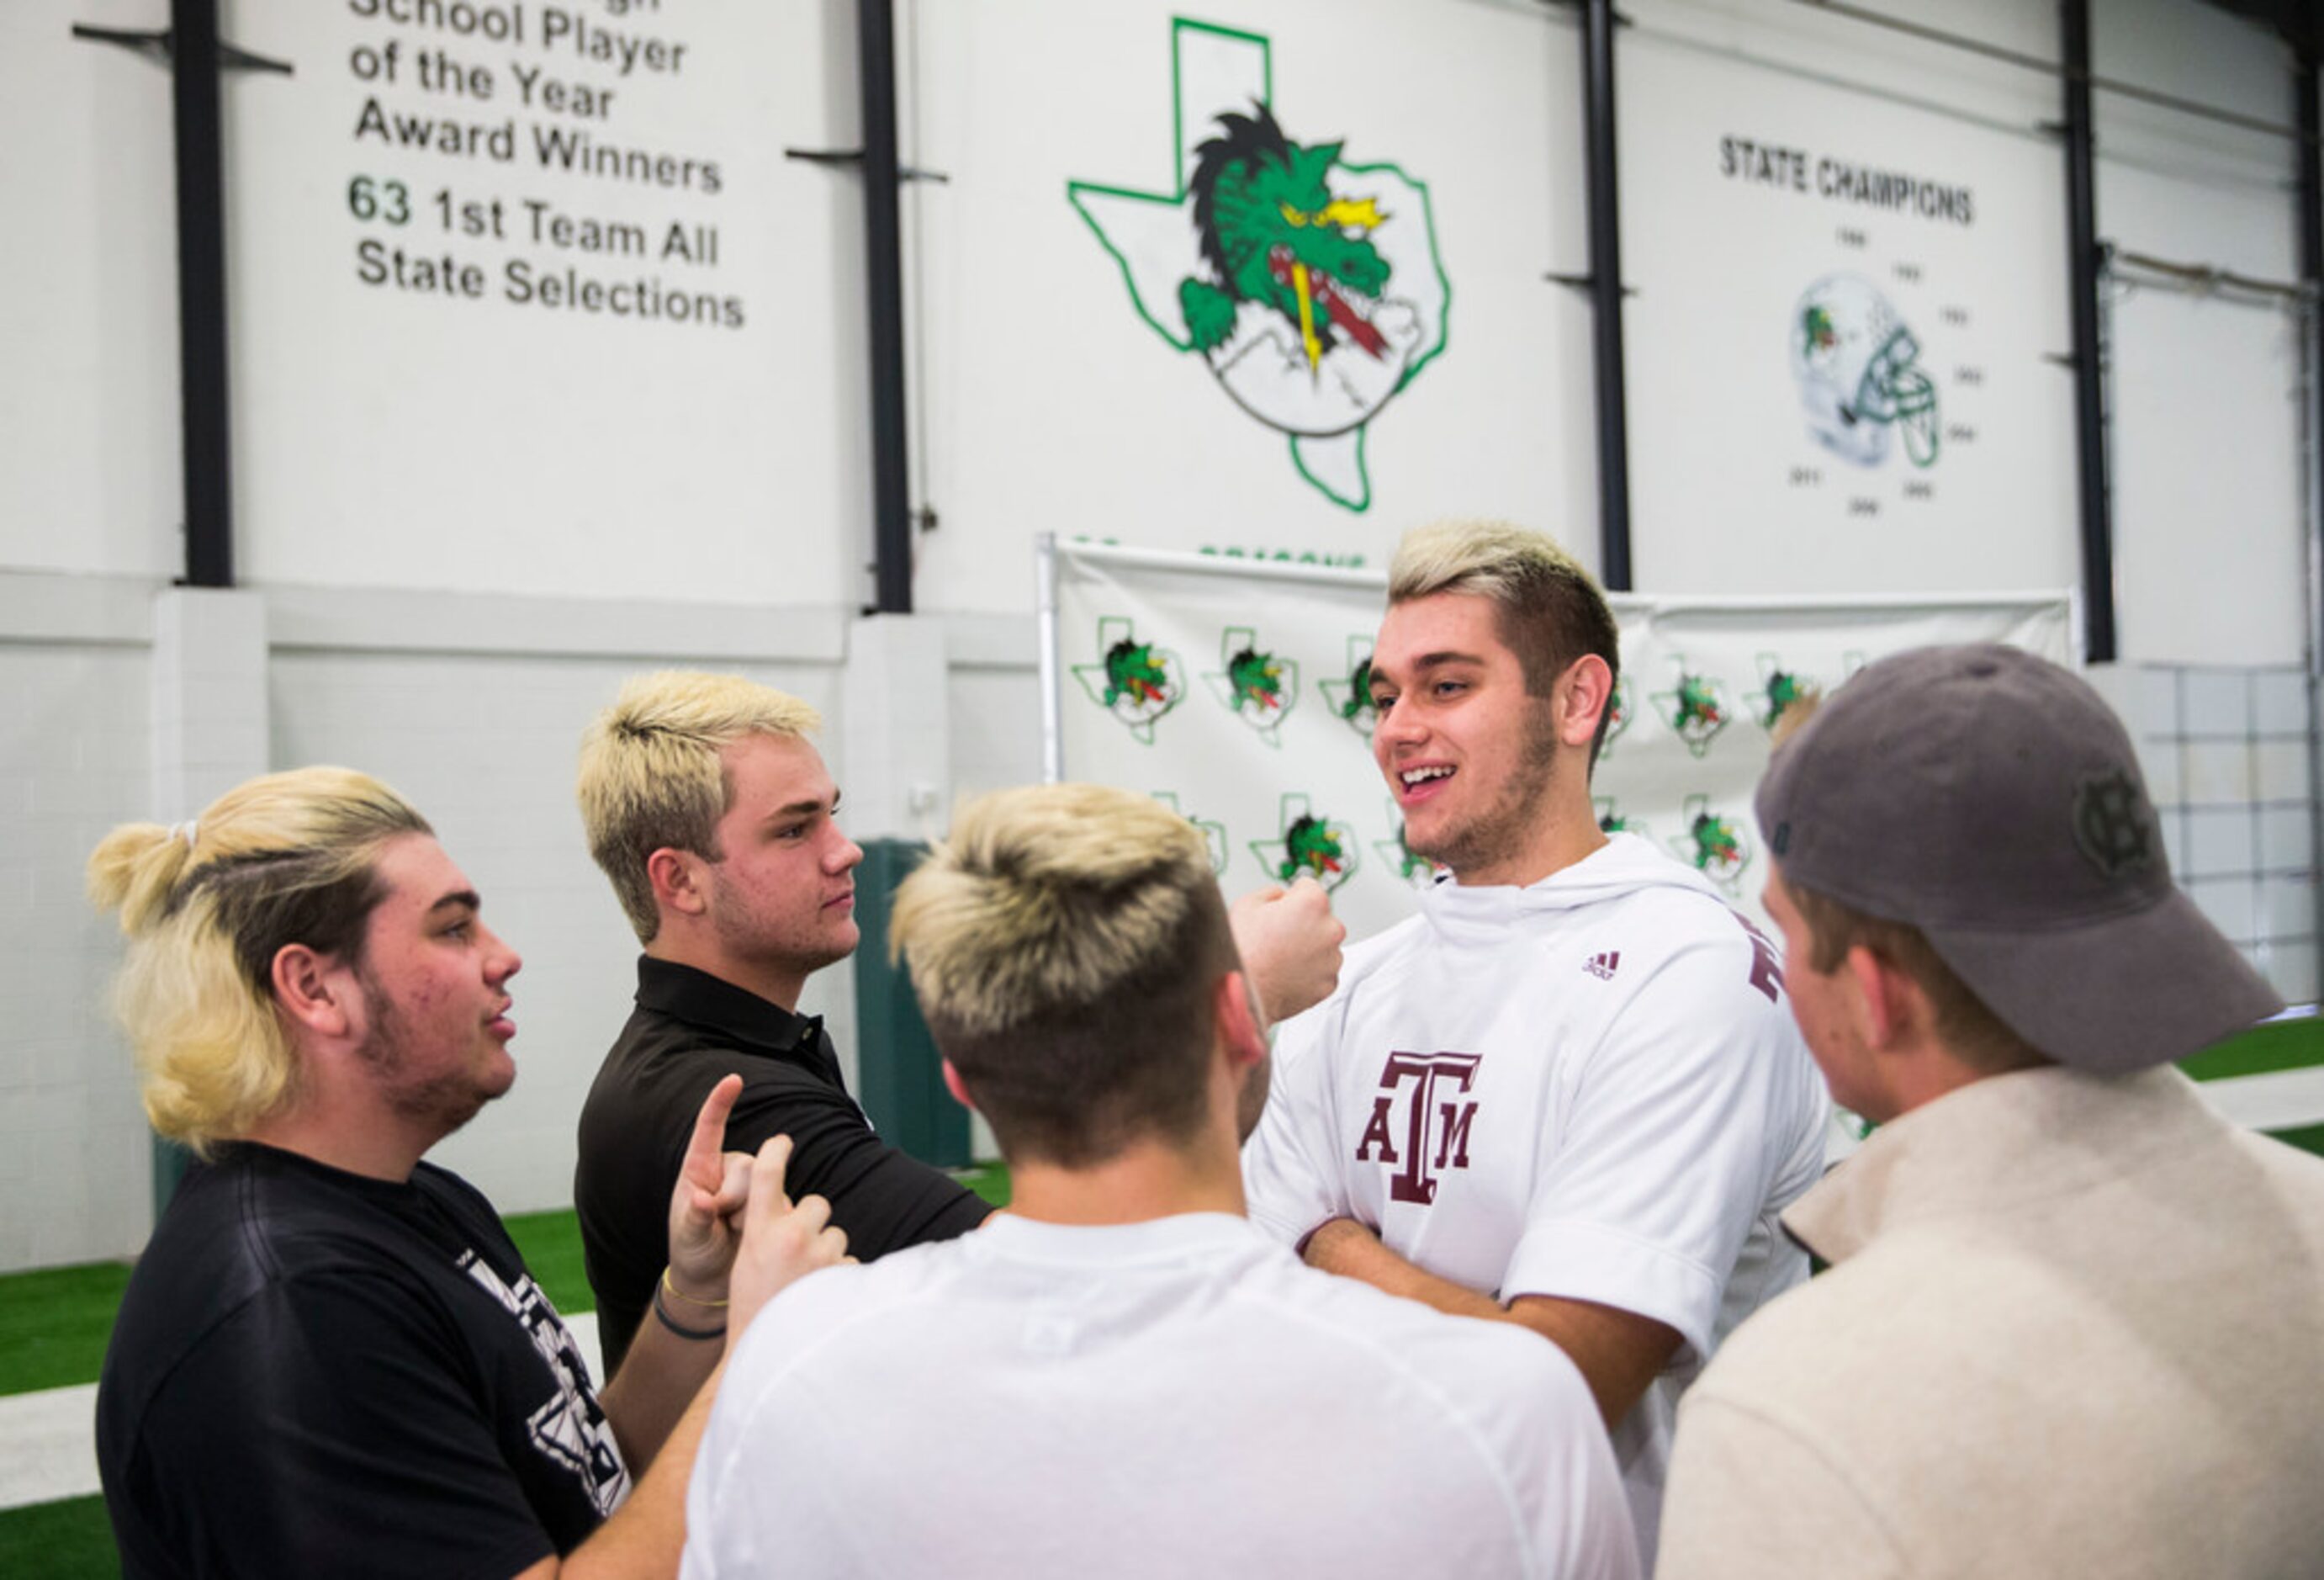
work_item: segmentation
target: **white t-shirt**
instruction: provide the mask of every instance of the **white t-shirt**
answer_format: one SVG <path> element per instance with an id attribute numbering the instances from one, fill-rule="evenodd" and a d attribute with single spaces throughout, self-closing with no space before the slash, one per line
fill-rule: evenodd
<path id="1" fill-rule="evenodd" d="M 689 1484 L 686 1580 L 761 1575 L 1091 1576 L 1324 1574 L 1406 1580 L 1424 1575 L 1635 1577 L 1641 1573 L 1618 1472 L 1580 1373 L 1548 1344 L 1505 1325 L 1456 1319 L 1308 1269 L 1237 1216 L 1197 1213 L 1123 1226 L 1065 1227 L 1001 1214 L 975 1234 L 810 1276 L 771 1303 L 743 1338 L 722 1384 Z"/>
<path id="2" fill-rule="evenodd" d="M 1614 1436 L 1649 1566 L 1677 1396 L 1729 1331 L 1758 1305 L 1806 1278 L 1807 1257 L 1780 1234 L 1776 1215 L 1820 1177 L 1830 1099 L 1784 1001 L 1777 952 L 1696 873 L 1632 835 L 1614 835 L 1603 849 L 1530 888 L 1436 886 L 1423 896 L 1423 914 L 1351 950 L 1336 993 L 1281 1029 L 1274 1094 L 1243 1160 L 1252 1221 L 1289 1245 L 1336 1215 L 1376 1226 L 1384 1243 L 1424 1270 L 1504 1300 L 1540 1294 L 1605 1304 L 1660 1320 L 1683 1335 L 1674 1362 Z"/>

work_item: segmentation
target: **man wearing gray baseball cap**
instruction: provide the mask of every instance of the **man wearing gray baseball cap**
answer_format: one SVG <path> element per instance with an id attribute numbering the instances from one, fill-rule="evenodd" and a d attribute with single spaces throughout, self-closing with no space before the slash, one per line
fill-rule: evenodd
<path id="1" fill-rule="evenodd" d="M 2324 1569 L 2324 1162 L 2216 1117 L 2172 1063 L 2280 1008 L 2276 996 L 2172 882 L 2157 821 L 2126 734 L 2098 693 L 2069 671 L 2009 647 L 1917 649 L 1867 667 L 1777 751 L 1756 804 L 1774 869 L 1765 897 L 1787 941 L 1786 992 L 1836 1099 L 1880 1124 L 1861 1150 L 1783 1214 L 1784 1227 L 1832 1268 L 1744 1323 L 1682 1404 L 1661 1543 L 1660 1576 L 2291 1576 Z"/>

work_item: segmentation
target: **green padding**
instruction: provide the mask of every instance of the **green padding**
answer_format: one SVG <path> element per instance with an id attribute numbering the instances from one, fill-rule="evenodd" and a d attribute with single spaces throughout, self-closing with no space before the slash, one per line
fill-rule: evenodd
<path id="1" fill-rule="evenodd" d="M 886 941 L 894 890 L 926 854 L 926 846 L 914 841 L 876 840 L 864 842 L 865 858 L 856 873 L 856 917 L 862 937 L 854 958 L 859 1059 L 859 1100 L 884 1140 L 927 1163 L 941 1168 L 964 1168 L 972 1161 L 969 1116 L 944 1087 L 939 1058 L 918 1007 L 907 972 L 890 964 Z"/>
<path id="2" fill-rule="evenodd" d="M 156 1134 L 151 1137 L 152 1169 L 152 1210 L 154 1222 L 159 1222 L 193 1160 L 191 1150 L 181 1144 Z"/>
<path id="3" fill-rule="evenodd" d="M 2268 1022 L 2206 1049 L 2181 1062 L 2181 1067 L 2192 1078 L 2202 1082 L 2324 1065 L 2324 1019 L 2310 1017 Z"/>

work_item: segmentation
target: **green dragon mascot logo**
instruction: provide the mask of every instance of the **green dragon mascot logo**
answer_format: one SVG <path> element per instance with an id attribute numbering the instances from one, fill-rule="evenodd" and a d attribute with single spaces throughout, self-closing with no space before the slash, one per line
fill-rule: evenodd
<path id="1" fill-rule="evenodd" d="M 1098 662 L 1073 665 L 1073 672 L 1091 699 L 1129 727 L 1136 739 L 1146 744 L 1153 744 L 1155 725 L 1178 704 L 1184 696 L 1183 665 L 1174 653 L 1137 638 L 1130 620 L 1110 616 L 1100 621 L 1096 644 Z"/>
<path id="2" fill-rule="evenodd" d="M 1343 677 L 1319 679 L 1318 688 L 1332 716 L 1369 741 L 1378 716 L 1372 699 L 1372 638 L 1367 634 L 1347 637 L 1347 669 Z"/>
<path id="3" fill-rule="evenodd" d="M 1730 894 L 1738 892 L 1740 878 L 1751 861 L 1751 853 L 1743 833 L 1734 821 L 1711 810 L 1709 796 L 1699 794 L 1687 797 L 1682 814 L 1687 832 L 1669 843 L 1674 852 Z"/>
<path id="4" fill-rule="evenodd" d="M 1288 792 L 1280 799 L 1280 836 L 1277 839 L 1252 841 L 1250 849 L 1271 879 L 1286 883 L 1302 875 L 1314 877 L 1328 890 L 1335 889 L 1353 875 L 1357 868 L 1355 832 L 1347 826 L 1314 813 L 1307 795 Z"/>
<path id="5" fill-rule="evenodd" d="M 1194 349 L 1208 354 L 1231 338 L 1243 303 L 1272 307 L 1296 334 L 1311 375 L 1343 336 L 1376 360 L 1387 352 L 1387 339 L 1355 303 L 1378 299 L 1391 269 L 1367 237 L 1384 219 L 1374 199 L 1333 199 L 1324 180 L 1342 154 L 1339 143 L 1305 147 L 1288 142 L 1266 105 L 1257 105 L 1251 116 L 1227 112 L 1217 119 L 1223 134 L 1201 144 L 1192 187 L 1194 221 L 1210 278 L 1189 275 L 1177 288 L 1181 310 Z"/>
<path id="6" fill-rule="evenodd" d="M 1178 182 L 1167 194 L 1072 180 L 1066 196 L 1118 265 L 1140 318 L 1176 351 L 1200 357 L 1229 398 L 1258 420 L 1289 436 L 1294 466 L 1308 482 L 1342 507 L 1362 512 L 1372 503 L 1365 450 L 1367 424 L 1446 346 L 1450 287 L 1437 254 L 1428 188 L 1391 163 L 1348 162 L 1342 142 L 1296 142 L 1278 123 L 1271 90 L 1271 46 L 1266 37 L 1178 19 L 1173 24 Z"/>
<path id="7" fill-rule="evenodd" d="M 1414 890 L 1425 890 L 1434 886 L 1437 879 L 1437 869 L 1432 862 L 1415 854 L 1409 847 L 1400 809 L 1392 798 L 1385 803 L 1388 819 L 1395 831 L 1393 838 L 1373 842 L 1373 847 L 1388 869 L 1401 882 Z"/>
<path id="8" fill-rule="evenodd" d="M 1222 670 L 1204 676 L 1213 692 L 1229 711 L 1257 732 L 1268 745 L 1280 747 L 1279 727 L 1297 703 L 1298 662 L 1261 648 L 1253 628 L 1230 627 L 1222 633 L 1221 649 Z"/>
<path id="9" fill-rule="evenodd" d="M 1733 721 L 1734 713 L 1724 685 L 1714 678 L 1688 670 L 1681 658 L 1675 687 L 1671 691 L 1654 694 L 1653 701 L 1667 726 L 1677 735 L 1692 754 L 1699 759 L 1707 753 L 1713 740 Z"/>
<path id="10" fill-rule="evenodd" d="M 1762 729 L 1772 734 L 1787 713 L 1803 703 L 1820 696 L 1822 688 L 1816 679 L 1794 668 L 1788 668 L 1778 655 L 1762 652 L 1756 658 L 1761 679 L 1761 689 L 1746 695 L 1753 717 Z"/>
<path id="11" fill-rule="evenodd" d="M 1593 807 L 1600 831 L 1605 834 L 1628 833 L 1644 836 L 1649 832 L 1642 818 L 1621 812 L 1616 797 L 1594 797 Z"/>

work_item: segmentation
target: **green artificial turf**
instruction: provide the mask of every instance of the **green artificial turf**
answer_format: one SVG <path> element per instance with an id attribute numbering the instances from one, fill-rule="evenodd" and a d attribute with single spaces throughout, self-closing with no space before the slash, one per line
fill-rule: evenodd
<path id="1" fill-rule="evenodd" d="M 2268 1073 L 2324 1064 L 2324 1018 L 2305 1017 L 2293 1020 L 2266 1022 L 2181 1061 L 2181 1067 L 2194 1080 L 2211 1080 Z"/>
<path id="2" fill-rule="evenodd" d="M 530 1273 L 560 1314 L 568 1315 L 595 1310 L 595 1298 L 586 1276 L 583 1249 L 576 1214 L 568 1208 L 507 1217 L 503 1220 Z"/>
<path id="3" fill-rule="evenodd" d="M 0 1575 L 57 1580 L 117 1580 L 122 1572 L 101 1496 L 94 1495 L 0 1511 Z"/>
<path id="4" fill-rule="evenodd" d="M 106 1262 L 18 1273 L 0 1280 L 0 1394 L 14 1394 L 95 1381 L 130 1271 L 128 1263 Z M 29 1573 L 0 1562 L 0 1575 Z"/>
<path id="5" fill-rule="evenodd" d="M 990 1162 L 954 1174 L 960 1182 L 995 1207 L 1007 1207 L 1010 1199 L 1010 1183 L 1006 1163 Z"/>
<path id="6" fill-rule="evenodd" d="M 2272 1132 L 2275 1139 L 2288 1145 L 2324 1156 L 2324 1124 L 2282 1132 Z"/>

